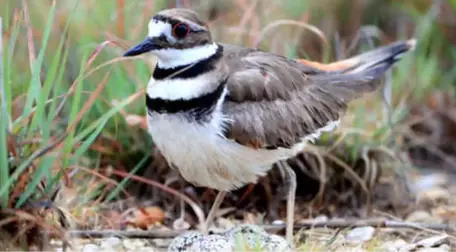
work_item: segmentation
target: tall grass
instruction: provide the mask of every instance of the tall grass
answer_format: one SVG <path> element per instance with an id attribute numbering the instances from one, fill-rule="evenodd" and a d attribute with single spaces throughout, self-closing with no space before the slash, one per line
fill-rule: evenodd
<path id="1" fill-rule="evenodd" d="M 71 11 L 60 33 L 52 33 L 56 20 L 56 0 L 47 10 L 45 23 L 42 30 L 33 27 L 29 10 L 31 2 L 23 1 L 21 10 L 16 9 L 16 17 L 20 12 L 24 20 L 17 19 L 8 28 L 10 32 L 9 41 L 4 45 L 5 57 L 2 56 L 5 74 L 1 74 L 1 91 L 0 154 L 0 196 L 2 207 L 21 207 L 28 202 L 46 199 L 47 194 L 55 189 L 62 177 L 68 177 L 68 168 L 76 166 L 111 118 L 135 98 L 124 95 L 116 105 L 111 105 L 96 117 L 88 121 L 86 118 L 106 85 L 111 72 L 104 73 L 105 77 L 97 82 L 95 90 L 88 92 L 84 90 L 84 85 L 90 71 L 90 66 L 100 54 L 103 47 L 85 50 L 78 62 L 71 58 L 71 46 L 68 37 L 68 30 L 74 12 Z M 15 55 L 18 49 L 19 38 L 23 38 L 27 38 L 25 46 L 28 50 L 29 67 L 25 78 L 16 72 L 17 64 Z M 68 80 L 68 66 L 77 62 L 79 72 L 69 84 Z M 25 28 L 26 36 L 20 36 L 20 28 Z M 21 86 L 21 93 L 13 89 L 15 85 Z M 41 38 L 40 43 L 34 40 L 38 32 Z"/>

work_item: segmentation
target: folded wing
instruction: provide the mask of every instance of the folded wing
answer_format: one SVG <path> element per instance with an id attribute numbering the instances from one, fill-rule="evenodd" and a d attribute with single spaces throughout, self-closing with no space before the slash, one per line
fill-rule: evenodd
<path id="1" fill-rule="evenodd" d="M 376 80 L 399 59 L 402 54 L 414 48 L 415 42 L 411 40 L 396 43 L 370 51 L 353 58 L 332 64 L 332 67 L 327 68 L 301 61 L 292 60 L 281 56 L 246 48 L 235 47 L 230 45 L 223 45 L 230 73 L 227 85 L 229 92 L 223 108 L 224 113 L 233 120 L 228 126 L 226 136 L 243 144 L 248 144 L 261 148 L 290 147 L 304 139 L 309 140 L 320 131 L 329 130 L 335 126 L 347 107 L 347 103 L 362 94 L 376 89 L 380 83 Z"/>

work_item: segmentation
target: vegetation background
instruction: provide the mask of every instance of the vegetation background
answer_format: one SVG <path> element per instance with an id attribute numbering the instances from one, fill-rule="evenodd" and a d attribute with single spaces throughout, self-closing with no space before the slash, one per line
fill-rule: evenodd
<path id="1" fill-rule="evenodd" d="M 179 212 L 174 195 L 181 194 L 172 188 L 179 178 L 168 173 L 160 164 L 160 158 L 151 158 L 153 143 L 145 130 L 143 92 L 153 69 L 153 60 L 124 59 L 120 57 L 126 49 L 144 38 L 150 17 L 163 8 L 177 6 L 193 8 L 206 18 L 215 40 L 255 47 L 292 57 L 327 62 L 346 58 L 368 49 L 398 40 L 415 37 L 418 41 L 417 50 L 398 64 L 386 77 L 384 89 L 352 104 L 341 128 L 326 138 L 332 144 L 322 143 L 320 150 L 326 151 L 337 143 L 343 145 L 340 157 L 349 168 L 355 168 L 363 150 L 377 150 L 394 155 L 397 160 L 406 161 L 412 171 L 437 170 L 449 176 L 456 171 L 456 0 L 280 0 L 214 0 L 210 1 L 188 0 L 175 1 L 157 0 L 130 1 L 120 0 L 39 0 L 0 0 L 2 24 L 0 83 L 0 203 L 5 212 L 0 216 L 5 220 L 19 216 L 18 212 L 30 214 L 35 222 L 39 218 L 47 219 L 36 209 L 57 205 L 73 216 L 78 225 L 86 223 L 98 207 L 131 195 L 148 198 L 175 214 Z M 145 192 L 138 181 L 171 194 L 163 202 Z M 139 175 L 131 184 L 129 174 Z M 369 159 L 375 154 L 369 152 Z"/>

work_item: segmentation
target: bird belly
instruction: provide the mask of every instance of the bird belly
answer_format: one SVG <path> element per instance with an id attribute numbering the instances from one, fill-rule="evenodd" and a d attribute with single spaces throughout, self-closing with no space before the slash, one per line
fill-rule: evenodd
<path id="1" fill-rule="evenodd" d="M 272 150 L 256 149 L 241 145 L 229 139 L 227 139 L 221 134 L 223 121 L 219 120 L 214 124 L 214 120 L 207 122 L 201 122 L 189 121 L 184 115 L 174 114 L 161 114 L 153 112 L 148 114 L 148 128 L 155 144 L 167 161 L 175 166 L 186 180 L 198 186 L 203 186 L 220 190 L 229 191 L 240 187 L 248 183 L 255 183 L 260 176 L 264 176 L 274 163 L 289 156 L 289 150 L 283 149 Z"/>

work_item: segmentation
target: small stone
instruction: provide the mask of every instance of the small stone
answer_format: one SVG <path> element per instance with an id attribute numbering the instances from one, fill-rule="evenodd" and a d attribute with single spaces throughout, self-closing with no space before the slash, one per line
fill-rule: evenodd
<path id="1" fill-rule="evenodd" d="M 366 226 L 364 227 L 358 227 L 353 229 L 347 234 L 345 238 L 350 241 L 355 242 L 364 242 L 369 240 L 372 239 L 373 236 L 375 232 L 375 228 L 374 228 L 370 226 Z"/>
<path id="2" fill-rule="evenodd" d="M 330 219 L 325 215 L 320 215 L 315 218 L 314 219 L 315 222 L 326 222 Z"/>
<path id="3" fill-rule="evenodd" d="M 115 237 L 110 237 L 104 241 L 104 243 L 113 247 L 115 247 L 121 245 L 122 245 L 122 241 L 119 238 Z"/>
<path id="4" fill-rule="evenodd" d="M 282 220 L 278 219 L 271 222 L 273 223 L 271 224 L 276 225 L 283 225 L 286 223 Z"/>
<path id="5" fill-rule="evenodd" d="M 406 219 L 406 221 L 411 222 L 424 222 L 429 221 L 430 218 L 431 220 L 431 216 L 428 212 L 424 211 L 421 211 L 415 211 L 408 215 Z"/>
<path id="6" fill-rule="evenodd" d="M 84 246 L 82 250 L 82 252 L 95 252 L 100 251 L 100 249 L 97 245 L 93 244 L 88 244 L 84 245 Z"/>
<path id="7" fill-rule="evenodd" d="M 190 228 L 190 224 L 187 222 L 182 218 L 179 218 L 175 220 L 172 225 L 173 226 L 173 230 L 188 230 Z"/>
<path id="8" fill-rule="evenodd" d="M 106 239 L 102 241 L 101 240 L 100 247 L 102 248 L 112 250 L 116 248 L 117 248 L 122 245 L 122 243 L 120 239 L 116 237 L 110 237 Z"/>
<path id="9" fill-rule="evenodd" d="M 448 184 L 448 176 L 444 174 L 440 173 L 433 173 L 431 174 L 423 175 L 418 178 L 414 183 L 413 185 L 413 189 L 417 192 L 428 190 L 429 190 L 435 187 L 444 186 Z"/>
<path id="10" fill-rule="evenodd" d="M 63 246 L 61 245 L 63 244 L 61 240 L 58 240 L 52 239 L 50 242 L 51 245 L 59 246 Z"/>
<path id="11" fill-rule="evenodd" d="M 137 239 L 126 239 L 122 241 L 123 245 L 123 247 L 127 249 L 128 250 L 139 250 L 139 249 L 144 247 L 145 246 L 145 242 L 143 240 Z"/>
<path id="12" fill-rule="evenodd" d="M 398 251 L 402 248 L 408 245 L 408 243 L 402 239 L 400 239 L 393 241 L 388 241 L 381 246 L 389 252 L 394 252 Z"/>

